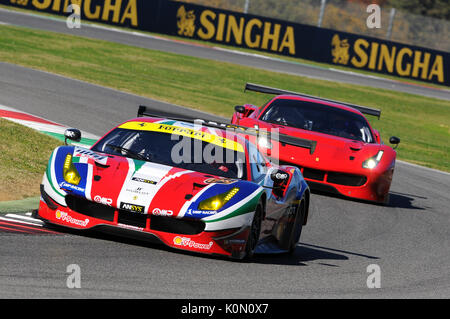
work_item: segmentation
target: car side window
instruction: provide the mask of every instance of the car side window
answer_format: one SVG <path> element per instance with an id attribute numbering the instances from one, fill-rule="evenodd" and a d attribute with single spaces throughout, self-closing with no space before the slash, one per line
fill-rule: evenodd
<path id="1" fill-rule="evenodd" d="M 263 157 L 256 147 L 251 143 L 249 141 L 248 145 L 249 153 L 249 165 L 250 163 L 252 181 L 258 183 L 265 178 L 267 171 L 266 163 Z"/>

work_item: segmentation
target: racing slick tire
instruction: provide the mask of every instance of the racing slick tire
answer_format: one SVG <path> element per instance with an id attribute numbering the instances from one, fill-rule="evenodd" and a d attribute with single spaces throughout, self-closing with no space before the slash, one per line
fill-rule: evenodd
<path id="1" fill-rule="evenodd" d="M 261 199 L 256 207 L 255 212 L 251 226 L 249 236 L 246 245 L 245 250 L 245 254 L 244 259 L 248 260 L 252 258 L 258 242 L 260 236 L 262 220 L 264 215 L 264 207 L 261 201 Z"/>
<path id="2" fill-rule="evenodd" d="M 306 203 L 305 196 L 303 195 L 298 206 L 295 216 L 295 220 L 292 224 L 292 228 L 290 234 L 288 246 L 288 254 L 292 255 L 295 253 L 296 247 L 300 239 L 306 212 Z"/>

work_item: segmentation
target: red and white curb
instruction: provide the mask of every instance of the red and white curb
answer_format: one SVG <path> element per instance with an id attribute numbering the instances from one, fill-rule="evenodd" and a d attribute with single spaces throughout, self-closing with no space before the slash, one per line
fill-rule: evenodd
<path id="1" fill-rule="evenodd" d="M 68 127 L 58 123 L 53 122 L 48 120 L 4 105 L 0 105 L 0 117 L 14 122 L 36 130 L 40 132 L 58 139 L 64 142 L 64 132 Z M 82 140 L 78 143 L 71 143 L 72 145 L 76 145 L 89 148 L 91 146 L 99 139 L 99 136 L 86 132 L 82 132 Z"/>
<path id="2" fill-rule="evenodd" d="M 58 232 L 45 228 L 44 222 L 38 219 L 33 218 L 31 212 L 26 213 L 11 213 L 4 215 L 0 215 L 0 233 L 8 233 L 31 234 L 43 234 L 52 235 L 59 234 Z"/>
<path id="3" fill-rule="evenodd" d="M 68 127 L 61 124 L 50 121 L 41 117 L 24 112 L 8 106 L 0 105 L 0 118 L 8 120 L 20 124 L 38 131 L 42 133 L 64 141 L 64 132 Z M 11 233 L 26 234 L 59 234 L 58 232 L 45 228 L 45 224 L 40 220 L 32 217 L 31 211 L 26 213 L 14 213 L 0 214 L 0 233 L 3 234 Z M 89 148 L 100 138 L 93 134 L 86 132 L 82 132 L 82 140 L 78 143 L 70 143 L 73 145 Z"/>

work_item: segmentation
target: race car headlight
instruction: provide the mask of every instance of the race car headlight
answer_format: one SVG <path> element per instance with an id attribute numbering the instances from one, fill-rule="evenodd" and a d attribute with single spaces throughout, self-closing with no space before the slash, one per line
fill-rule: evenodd
<path id="1" fill-rule="evenodd" d="M 63 167 L 63 177 L 65 181 L 69 183 L 74 185 L 78 185 L 81 179 L 81 178 L 78 172 L 72 162 L 72 156 L 69 152 L 66 156 Z"/>
<path id="2" fill-rule="evenodd" d="M 370 158 L 365 161 L 364 161 L 362 166 L 363 168 L 372 169 L 376 167 L 381 160 L 382 157 L 384 152 L 383 151 L 379 151 L 376 156 Z"/>
<path id="3" fill-rule="evenodd" d="M 218 210 L 224 206 L 239 190 L 239 188 L 235 187 L 229 191 L 225 193 L 220 194 L 204 200 L 203 201 L 199 203 L 198 208 L 199 210 L 210 211 L 214 211 Z"/>

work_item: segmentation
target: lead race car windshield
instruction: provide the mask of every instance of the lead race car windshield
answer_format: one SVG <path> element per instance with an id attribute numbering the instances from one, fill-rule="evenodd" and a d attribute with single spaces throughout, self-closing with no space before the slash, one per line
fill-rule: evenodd
<path id="1" fill-rule="evenodd" d="M 368 143 L 374 143 L 374 139 L 369 126 L 365 118 L 356 113 L 330 106 L 307 101 L 284 99 L 275 99 L 262 115 L 261 120 L 270 123 L 282 125 L 331 135 L 350 139 Z"/>
<path id="2" fill-rule="evenodd" d="M 190 170 L 223 177 L 245 179 L 246 175 L 244 150 L 241 144 L 209 133 L 204 133 L 188 128 L 180 128 L 170 125 L 146 122 L 127 122 L 110 132 L 95 145 L 91 150 L 113 155 L 125 156 L 131 158 Z"/>

